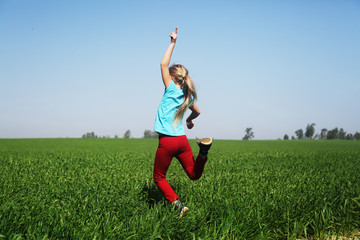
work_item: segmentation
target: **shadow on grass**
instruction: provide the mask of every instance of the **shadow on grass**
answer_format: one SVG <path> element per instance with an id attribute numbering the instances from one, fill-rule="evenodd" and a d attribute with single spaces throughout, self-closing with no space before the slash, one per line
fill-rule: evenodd
<path id="1" fill-rule="evenodd" d="M 163 203 L 165 204 L 165 202 L 164 198 L 161 193 L 158 189 L 154 183 L 149 183 L 147 180 L 144 185 L 142 191 L 141 189 L 141 194 L 143 199 L 151 208 L 155 205 L 162 202 Z"/>

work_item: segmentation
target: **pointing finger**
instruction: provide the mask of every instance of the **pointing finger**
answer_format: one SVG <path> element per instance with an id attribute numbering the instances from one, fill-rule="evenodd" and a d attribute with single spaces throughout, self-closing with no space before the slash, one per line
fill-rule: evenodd
<path id="1" fill-rule="evenodd" d="M 176 27 L 175 32 L 177 35 L 177 32 L 178 28 Z"/>

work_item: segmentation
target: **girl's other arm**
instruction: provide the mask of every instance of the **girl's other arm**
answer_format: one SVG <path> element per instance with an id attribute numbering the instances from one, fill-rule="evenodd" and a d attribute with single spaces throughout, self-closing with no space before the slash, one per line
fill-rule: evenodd
<path id="1" fill-rule="evenodd" d="M 188 118 L 187 117 L 186 122 L 188 129 L 189 129 L 193 128 L 194 124 L 193 119 L 197 118 L 200 114 L 200 110 L 195 104 L 188 108 L 192 111 Z"/>
<path id="2" fill-rule="evenodd" d="M 177 35 L 177 29 L 176 27 L 175 32 L 170 33 L 171 41 L 171 42 L 169 46 L 164 55 L 160 64 L 161 67 L 162 79 L 166 89 L 170 84 L 172 80 L 169 71 L 169 65 L 172 53 L 175 46 Z"/>

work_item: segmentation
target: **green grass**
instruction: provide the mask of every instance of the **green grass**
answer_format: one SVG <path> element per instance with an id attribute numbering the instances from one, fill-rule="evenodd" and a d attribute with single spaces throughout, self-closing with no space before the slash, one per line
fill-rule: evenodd
<path id="1" fill-rule="evenodd" d="M 157 139 L 16 139 L 12 140 L 0 139 L 0 238 L 9 239 L 271 239 L 322 238 L 327 235 L 339 234 L 346 235 L 360 227 L 360 141 L 235 141 L 215 140 L 202 178 L 191 182 L 175 158 L 169 169 L 167 179 L 177 193 L 190 209 L 186 217 L 179 219 L 162 197 L 152 180 L 153 161 L 157 145 Z M 195 154 L 198 150 L 195 141 L 190 140 Z"/>

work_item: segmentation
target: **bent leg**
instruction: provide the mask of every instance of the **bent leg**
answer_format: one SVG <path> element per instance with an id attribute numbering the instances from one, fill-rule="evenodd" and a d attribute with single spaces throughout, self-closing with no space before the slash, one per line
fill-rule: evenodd
<path id="1" fill-rule="evenodd" d="M 207 158 L 206 156 L 198 155 L 195 162 L 194 158 L 190 145 L 186 137 L 182 140 L 181 144 L 182 148 L 180 149 L 183 151 L 176 156 L 179 161 L 190 179 L 195 180 L 199 179 L 202 175 L 204 168 L 206 161 L 207 163 Z"/>

